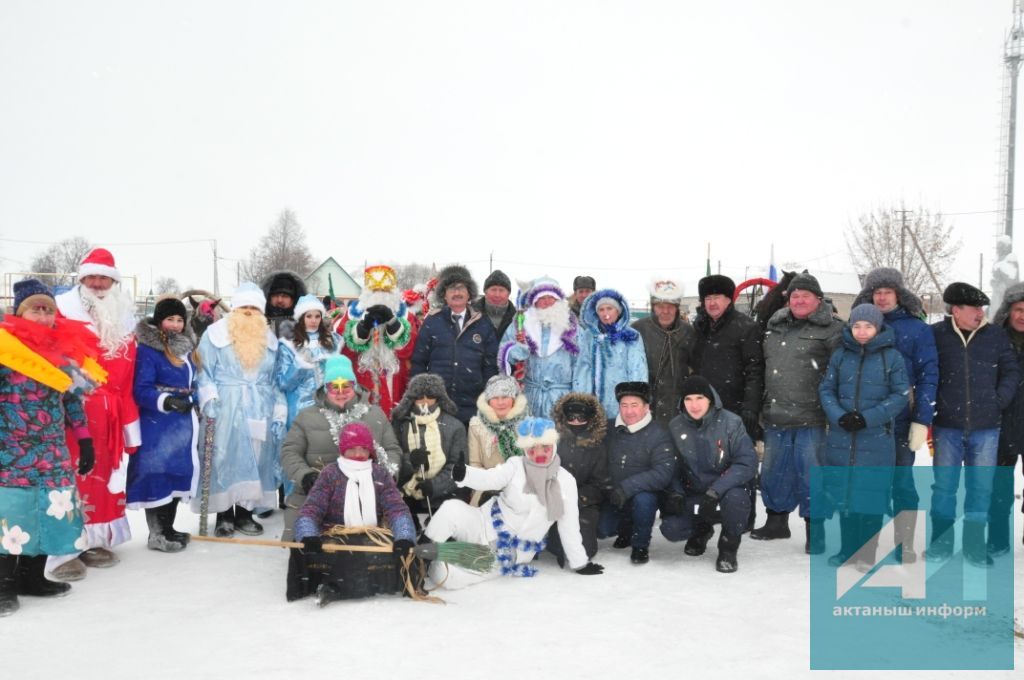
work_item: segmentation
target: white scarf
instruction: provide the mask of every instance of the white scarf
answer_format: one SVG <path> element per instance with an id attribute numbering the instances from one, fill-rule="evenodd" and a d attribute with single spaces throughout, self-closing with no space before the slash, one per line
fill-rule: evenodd
<path id="1" fill-rule="evenodd" d="M 345 494 L 344 515 L 344 523 L 345 527 L 364 526 L 377 526 L 376 494 L 372 477 L 372 460 L 358 461 L 340 457 L 337 460 L 339 468 L 348 480 Z"/>

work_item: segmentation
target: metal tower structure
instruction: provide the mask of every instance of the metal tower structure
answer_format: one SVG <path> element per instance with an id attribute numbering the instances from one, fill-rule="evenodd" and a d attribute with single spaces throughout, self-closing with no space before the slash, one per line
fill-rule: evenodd
<path id="1" fill-rule="evenodd" d="M 1018 94 L 1018 78 L 1024 53 L 1024 0 L 1013 0 L 1013 22 L 1005 40 L 1004 57 L 1004 76 L 1003 80 L 1000 164 L 1000 189 L 999 234 L 1009 236 L 1012 240 L 1013 232 L 1014 181 L 1015 167 L 1015 144 Z"/>

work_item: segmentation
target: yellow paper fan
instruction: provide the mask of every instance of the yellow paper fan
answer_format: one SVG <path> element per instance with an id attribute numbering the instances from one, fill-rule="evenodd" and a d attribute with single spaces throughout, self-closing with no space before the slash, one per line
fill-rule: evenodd
<path id="1" fill-rule="evenodd" d="M 13 335 L 4 329 L 0 329 L 0 364 L 8 367 L 36 381 L 60 392 L 64 392 L 72 386 L 72 378 L 28 347 Z"/>

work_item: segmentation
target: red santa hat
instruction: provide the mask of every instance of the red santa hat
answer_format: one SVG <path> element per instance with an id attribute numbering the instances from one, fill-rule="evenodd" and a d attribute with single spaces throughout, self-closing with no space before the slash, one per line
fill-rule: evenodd
<path id="1" fill-rule="evenodd" d="M 101 248 L 94 248 L 87 253 L 80 264 L 78 275 L 79 282 L 85 277 L 91 275 L 96 275 L 108 277 L 119 283 L 121 279 L 120 273 L 116 267 L 114 257 L 108 250 Z"/>

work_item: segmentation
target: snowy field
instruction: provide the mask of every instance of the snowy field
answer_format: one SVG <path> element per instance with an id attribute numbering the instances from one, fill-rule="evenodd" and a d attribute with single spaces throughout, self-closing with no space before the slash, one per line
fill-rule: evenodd
<path id="1" fill-rule="evenodd" d="M 737 574 L 718 574 L 713 568 L 715 538 L 701 558 L 685 557 L 681 544 L 668 544 L 656 530 L 648 566 L 630 565 L 627 551 L 612 550 L 610 540 L 603 541 L 597 560 L 607 568 L 604 576 L 584 577 L 559 569 L 548 554 L 536 562 L 542 572 L 534 579 L 500 579 L 455 592 L 442 592 L 446 605 L 420 603 L 396 596 L 334 603 L 320 610 L 311 598 L 288 604 L 284 597 L 287 554 L 283 549 L 194 542 L 183 553 L 167 554 L 146 550 L 144 513 L 129 512 L 135 539 L 118 550 L 123 563 L 109 570 L 93 570 L 62 600 L 21 597 L 22 610 L 0 622 L 6 647 L 2 678 L 38 678 L 68 674 L 79 679 L 162 678 L 293 678 L 297 677 L 382 678 L 684 678 L 714 673 L 715 678 L 809 677 L 808 561 L 803 553 L 803 524 L 793 516 L 793 539 L 769 542 L 742 541 Z M 1016 614 L 1022 619 L 1022 548 L 1020 513 L 1015 512 Z M 900 677 L 968 677 L 967 672 L 900 672 Z M 279 511 L 265 522 L 265 537 L 279 536 L 283 517 Z M 176 524 L 179 529 L 197 531 L 199 518 L 182 510 Z M 818 677 L 863 677 L 867 672 L 816 672 Z M 1024 640 L 1016 640 L 1015 666 L 1024 670 Z M 984 677 L 1020 677 L 1012 672 L 989 672 Z"/>

